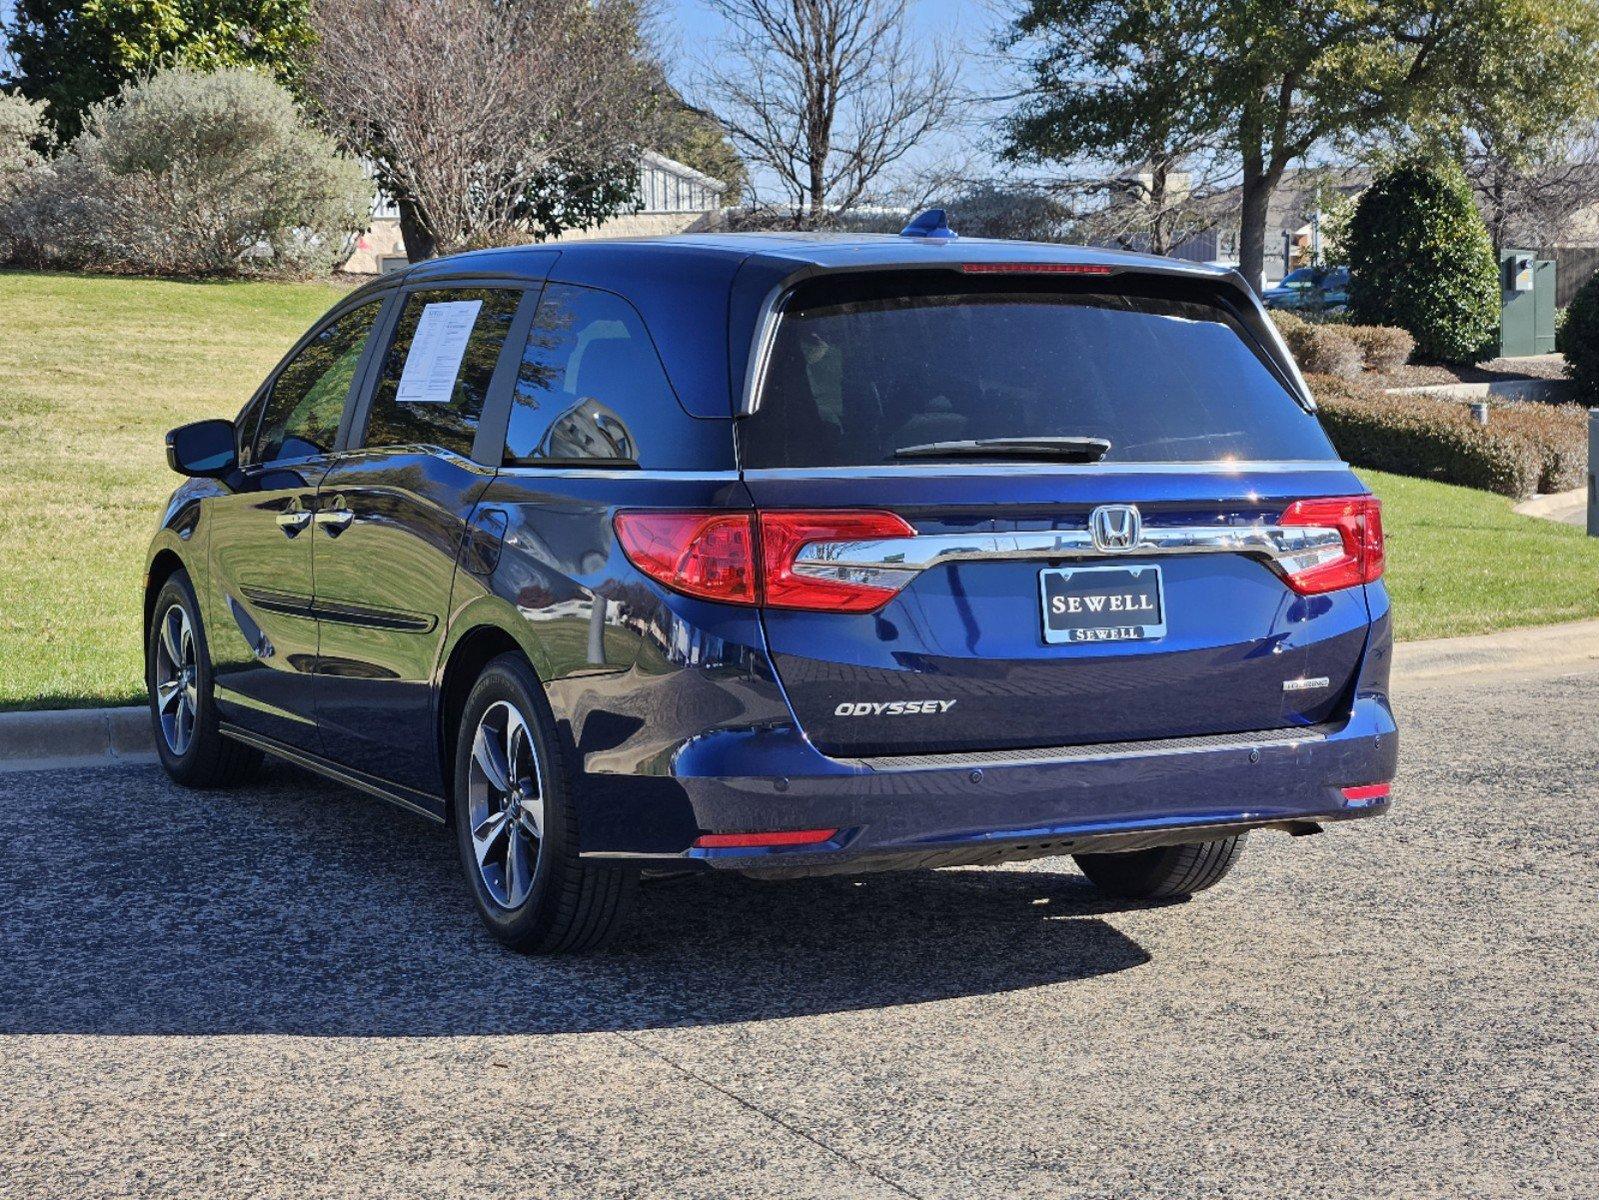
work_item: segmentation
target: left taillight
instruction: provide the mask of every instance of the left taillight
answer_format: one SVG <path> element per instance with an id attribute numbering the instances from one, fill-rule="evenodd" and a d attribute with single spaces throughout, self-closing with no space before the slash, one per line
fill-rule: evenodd
<path id="1" fill-rule="evenodd" d="M 691 511 L 627 511 L 616 514 L 615 527 L 624 553 L 638 569 L 668 588 L 692 596 L 736 604 L 817 611 L 874 612 L 895 595 L 898 589 L 831 576 L 819 577 L 796 570 L 796 558 L 805 546 L 818 543 L 912 536 L 916 530 L 896 514 L 877 511 L 833 510 L 770 510 L 754 513 Z"/>
<path id="2" fill-rule="evenodd" d="M 1298 593 L 1307 595 L 1324 593 L 1378 580 L 1384 572 L 1385 550 L 1380 499 L 1370 494 L 1362 496 L 1298 500 L 1288 506 L 1278 524 L 1284 527 L 1326 531 L 1329 535 L 1318 545 L 1307 545 L 1302 552 L 1284 562 L 1286 582 Z"/>
<path id="3" fill-rule="evenodd" d="M 629 560 L 646 575 L 683 594 L 729 603 L 751 605 L 758 603 L 759 589 L 752 516 L 747 512 L 642 511 L 617 513 L 613 521 L 620 543 Z"/>

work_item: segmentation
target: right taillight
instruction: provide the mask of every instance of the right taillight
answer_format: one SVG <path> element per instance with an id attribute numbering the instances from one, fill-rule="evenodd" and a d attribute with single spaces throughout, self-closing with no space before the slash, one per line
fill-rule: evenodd
<path id="1" fill-rule="evenodd" d="M 913 536 L 916 530 L 896 514 L 878 511 L 842 510 L 768 510 L 757 513 L 718 511 L 623 511 L 614 518 L 618 538 L 629 560 L 646 575 L 676 592 L 726 603 L 833 612 L 871 612 L 881 607 L 897 593 L 897 587 L 853 577 L 850 572 L 799 566 L 796 560 L 807 545 Z"/>
<path id="2" fill-rule="evenodd" d="M 1327 536 L 1316 542 L 1308 540 L 1304 547 L 1281 560 L 1288 584 L 1299 594 L 1318 594 L 1376 581 L 1383 574 L 1385 553 L 1380 500 L 1372 495 L 1301 500 L 1289 504 L 1278 524 L 1286 528 L 1325 531 Z"/>
<path id="3" fill-rule="evenodd" d="M 822 566 L 802 567 L 797 561 L 804 547 L 833 543 L 914 537 L 917 530 L 896 514 L 880 511 L 796 510 L 769 510 L 758 514 L 762 557 L 762 602 L 769 607 L 857 613 L 876 611 L 896 595 L 900 588 L 856 577 L 854 573 Z"/>

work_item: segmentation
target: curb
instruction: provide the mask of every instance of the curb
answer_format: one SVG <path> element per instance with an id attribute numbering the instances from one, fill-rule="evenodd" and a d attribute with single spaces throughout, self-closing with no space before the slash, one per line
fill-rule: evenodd
<path id="1" fill-rule="evenodd" d="M 115 763 L 148 763 L 156 761 L 148 708 L 141 706 L 118 708 L 10 712 L 0 713 L 0 773 L 59 767 L 109 765 Z"/>
<path id="2" fill-rule="evenodd" d="M 1479 635 L 1401 643 L 1394 648 L 1393 679 L 1400 687 L 1490 669 L 1501 674 L 1570 673 L 1599 659 L 1599 620 L 1586 620 Z"/>
<path id="3" fill-rule="evenodd" d="M 154 763 L 156 759 L 148 710 L 142 706 L 133 707 L 0 713 L 0 774 L 64 767 Z M 1403 643 L 1395 646 L 1393 670 L 1396 683 L 1400 688 L 1487 670 L 1503 674 L 1558 673 L 1574 671 L 1599 660 L 1599 619 L 1480 635 Z"/>

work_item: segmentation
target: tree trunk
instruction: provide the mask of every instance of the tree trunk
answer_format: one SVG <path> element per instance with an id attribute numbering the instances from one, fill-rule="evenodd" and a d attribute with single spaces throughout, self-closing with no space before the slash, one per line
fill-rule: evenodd
<path id="1" fill-rule="evenodd" d="M 826 151 L 824 147 L 820 152 L 813 145 L 809 167 L 808 223 L 810 229 L 820 229 L 824 223 L 825 217 L 824 200 Z"/>
<path id="2" fill-rule="evenodd" d="M 1508 222 L 1506 212 L 1507 198 L 1504 178 L 1502 173 L 1495 169 L 1491 194 L 1491 212 L 1490 231 L 1495 260 L 1498 261 L 1503 250 Z"/>
<path id="3" fill-rule="evenodd" d="M 437 257 L 437 243 L 419 206 L 410 197 L 398 196 L 396 201 L 400 214 L 400 228 L 408 260 L 414 263 Z"/>
<path id="4" fill-rule="evenodd" d="M 1240 271 L 1257 294 L 1263 292 L 1266 224 L 1272 186 L 1263 172 L 1246 167 L 1242 181 L 1239 249 Z"/>
<path id="5" fill-rule="evenodd" d="M 1165 225 L 1167 196 L 1167 166 L 1163 163 L 1151 163 L 1150 205 L 1149 253 L 1161 256 L 1168 255 L 1170 248 L 1167 244 Z"/>

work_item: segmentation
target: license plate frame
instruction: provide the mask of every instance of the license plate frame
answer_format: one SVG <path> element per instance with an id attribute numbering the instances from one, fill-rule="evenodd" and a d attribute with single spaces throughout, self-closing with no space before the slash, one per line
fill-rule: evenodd
<path id="1" fill-rule="evenodd" d="M 1159 565 L 1145 563 L 1046 568 L 1039 572 L 1040 613 L 1045 644 L 1085 645 L 1157 640 L 1167 633 L 1167 614 L 1162 571 Z M 1104 606 L 1095 611 L 1088 602 L 1092 596 L 1104 596 Z M 1153 597 L 1153 620 L 1145 618 L 1148 608 L 1141 606 Z M 1114 621 L 1119 613 L 1145 619 Z M 1110 607 L 1118 595 L 1125 606 L 1119 609 Z M 1051 610 L 1054 599 L 1064 600 L 1058 611 Z M 1073 597 L 1083 602 L 1079 608 L 1070 604 Z"/>

